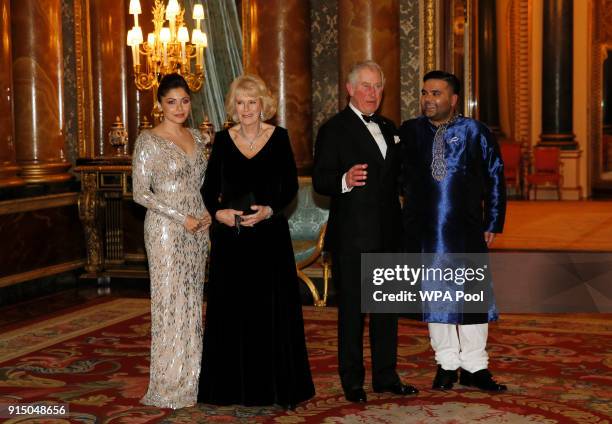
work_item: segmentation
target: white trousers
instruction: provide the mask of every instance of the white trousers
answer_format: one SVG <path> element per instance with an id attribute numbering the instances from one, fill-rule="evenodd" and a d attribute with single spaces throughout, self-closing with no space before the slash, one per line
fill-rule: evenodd
<path id="1" fill-rule="evenodd" d="M 488 368 L 488 355 L 486 351 L 486 347 L 488 334 L 488 323 L 481 324 L 463 325 L 435 323 L 428 323 L 431 345 L 435 353 L 435 361 L 446 370 L 455 370 L 461 367 L 467 371 L 473 373 L 482 369 Z"/>

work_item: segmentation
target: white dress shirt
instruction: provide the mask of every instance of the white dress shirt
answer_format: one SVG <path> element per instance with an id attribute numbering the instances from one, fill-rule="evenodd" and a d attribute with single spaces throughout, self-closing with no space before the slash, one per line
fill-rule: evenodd
<path id="1" fill-rule="evenodd" d="M 378 124 L 372 121 L 367 122 L 363 119 L 362 114 L 353 104 L 349 102 L 349 106 L 358 117 L 364 124 L 374 139 L 380 151 L 383 158 L 387 157 L 386 156 L 387 146 L 383 135 Z M 346 180 L 347 173 L 345 173 L 342 178 L 342 194 L 350 191 L 353 189 L 348 187 Z"/>

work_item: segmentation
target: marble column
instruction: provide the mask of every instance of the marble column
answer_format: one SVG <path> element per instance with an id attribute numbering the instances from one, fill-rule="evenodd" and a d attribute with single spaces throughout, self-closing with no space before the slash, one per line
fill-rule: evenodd
<path id="1" fill-rule="evenodd" d="M 555 145 L 567 149 L 577 149 L 577 144 L 573 132 L 572 121 L 573 117 L 572 108 L 572 95 L 573 81 L 572 77 L 573 57 L 573 0 L 543 0 L 542 83 L 542 133 L 539 140 L 542 145 Z"/>
<path id="2" fill-rule="evenodd" d="M 65 158 L 64 124 L 63 109 L 63 76 L 61 0 L 48 0 L 44 2 L 37 0 L 12 0 L 11 5 L 11 28 L 13 64 L 12 68 L 14 92 L 14 126 L 17 162 L 21 168 L 20 174 L 25 181 L 31 183 L 40 183 L 64 181 L 73 177 L 67 172 L 71 165 Z"/>
<path id="3" fill-rule="evenodd" d="M 128 75 L 133 78 L 132 70 L 128 69 L 126 57 L 128 48 L 126 44 L 127 35 L 126 22 L 127 17 L 125 0 L 115 0 L 111 3 L 106 0 L 90 0 L 91 44 L 92 76 L 94 104 L 94 151 L 96 156 L 112 155 L 114 151 L 108 140 L 108 133 L 117 116 L 122 120 L 124 126 L 128 127 Z M 143 1 L 143 8 L 147 7 Z"/>
<path id="4" fill-rule="evenodd" d="M 400 65 L 399 0 L 338 0 L 339 82 L 339 109 L 345 108 L 347 102 L 346 77 L 351 67 L 354 63 L 366 60 L 373 60 L 381 66 L 385 75 L 385 83 L 384 96 L 380 112 L 384 116 L 391 119 L 399 126 L 401 113 L 400 106 Z"/>
<path id="5" fill-rule="evenodd" d="M 248 28 L 244 46 L 245 52 L 245 72 L 258 74 L 266 83 L 278 100 L 278 108 L 275 123 L 288 129 L 299 174 L 309 174 L 312 166 L 311 89 L 310 38 L 310 17 L 309 2 L 302 0 L 250 0 L 243 5 L 243 28 Z"/>
<path id="6" fill-rule="evenodd" d="M 20 168 L 16 162 L 16 153 L 14 139 L 13 91 L 12 86 L 12 75 L 11 30 L 10 25 L 4 25 L 0 27 L 0 187 L 13 186 L 25 184 L 23 180 L 16 175 Z M 0 0 L 0 18 L 2 22 L 10 22 L 10 0 Z"/>
<path id="7" fill-rule="evenodd" d="M 497 54 L 496 17 L 496 1 L 478 1 L 478 90 L 479 118 L 482 122 L 486 123 L 498 139 L 503 137 L 500 126 L 499 111 L 498 71 Z"/>

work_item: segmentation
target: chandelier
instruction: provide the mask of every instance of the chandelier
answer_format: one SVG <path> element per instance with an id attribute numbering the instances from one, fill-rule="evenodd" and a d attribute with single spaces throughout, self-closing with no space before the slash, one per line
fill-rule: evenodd
<path id="1" fill-rule="evenodd" d="M 200 90 L 203 84 L 205 71 L 204 52 L 207 45 L 206 33 L 201 29 L 201 22 L 204 18 L 204 10 L 201 4 L 194 5 L 192 18 L 196 21 L 196 28 L 193 29 L 190 42 L 189 33 L 184 21 L 185 9 L 181 8 L 177 0 L 169 0 L 166 7 L 161 0 L 156 0 L 152 11 L 154 28 L 154 32 L 148 34 L 146 42 L 144 42 L 142 30 L 138 23 L 138 16 L 141 12 L 140 0 L 130 0 L 129 11 L 134 17 L 134 27 L 127 32 L 127 45 L 131 47 L 136 88 L 142 91 L 153 89 L 154 108 L 153 113 L 156 122 L 160 120 L 161 112 L 156 100 L 159 83 L 164 74 L 178 73 L 184 77 L 191 91 L 196 92 Z M 192 59 L 195 59 L 195 68 L 192 70 Z"/>

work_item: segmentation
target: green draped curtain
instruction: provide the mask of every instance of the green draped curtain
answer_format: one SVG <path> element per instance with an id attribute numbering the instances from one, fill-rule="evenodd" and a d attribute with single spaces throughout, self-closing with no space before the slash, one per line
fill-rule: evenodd
<path id="1" fill-rule="evenodd" d="M 242 74 L 243 70 L 242 59 L 242 41 L 241 30 L 235 0 L 187 0 L 183 2 L 185 9 L 185 17 L 190 30 L 196 26 L 191 17 L 194 4 L 202 3 L 206 17 L 203 21 L 203 29 L 207 35 L 208 46 L 205 57 L 206 67 L 206 75 L 205 84 L 199 92 L 193 94 L 192 111 L 190 126 L 197 127 L 207 115 L 216 130 L 220 130 L 225 119 L 224 100 L 230 84 L 234 78 Z"/>

